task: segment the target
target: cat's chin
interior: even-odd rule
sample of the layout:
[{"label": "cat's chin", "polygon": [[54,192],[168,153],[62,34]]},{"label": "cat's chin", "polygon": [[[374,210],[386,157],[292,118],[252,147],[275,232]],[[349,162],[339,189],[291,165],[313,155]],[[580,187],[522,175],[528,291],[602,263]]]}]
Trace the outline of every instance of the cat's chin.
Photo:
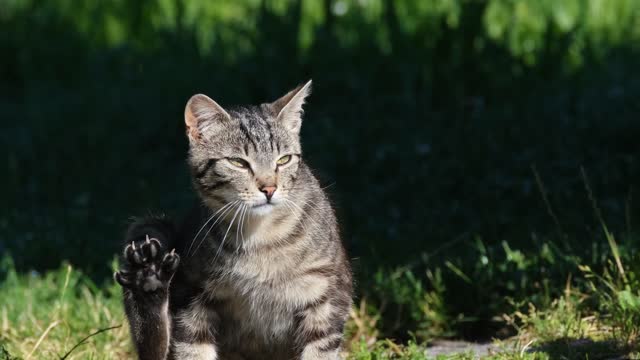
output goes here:
[{"label": "cat's chin", "polygon": [[274,209],[274,204],[268,203],[264,203],[264,204],[253,206],[250,210],[252,215],[260,216],[264,216],[270,214]]}]

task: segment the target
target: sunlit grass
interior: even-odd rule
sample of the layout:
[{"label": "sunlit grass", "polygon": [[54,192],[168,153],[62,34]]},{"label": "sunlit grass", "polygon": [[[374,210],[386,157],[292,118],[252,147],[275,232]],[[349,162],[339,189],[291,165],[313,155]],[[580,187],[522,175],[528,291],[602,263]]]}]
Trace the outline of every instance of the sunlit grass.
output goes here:
[{"label": "sunlit grass", "polygon": [[124,313],[118,296],[119,290],[111,283],[100,289],[83,274],[68,265],[62,266],[59,270],[41,274],[34,272],[27,274],[17,274],[9,262],[5,257],[3,269],[6,273],[4,279],[0,284],[0,343],[11,355],[26,359],[52,359],[61,358],[84,338],[101,329],[116,327],[91,337],[75,349],[66,359],[123,359],[132,357],[128,337],[128,330],[124,324]]},{"label": "sunlit grass", "polygon": [[[0,268],[3,278],[0,287],[0,359],[125,359],[134,358],[117,285],[109,281],[100,288],[85,275],[68,265],[63,265],[57,270],[41,274],[37,273],[17,274],[9,258],[5,258]],[[637,328],[628,325],[628,318],[638,317],[639,309],[626,307],[621,311],[616,311],[616,306],[628,305],[629,299],[626,288],[616,288],[612,274],[596,275],[592,270],[582,268],[587,277],[608,282],[600,286],[593,282],[589,292],[572,288],[569,281],[562,297],[551,302],[548,307],[540,309],[530,303],[525,311],[516,311],[504,317],[505,323],[518,329],[518,336],[497,343],[493,353],[481,358],[486,360],[609,359],[622,355],[631,356],[636,343]],[[465,353],[434,357],[427,357],[425,346],[412,341],[405,344],[382,338],[378,329],[379,313],[362,299],[353,309],[348,326],[345,357],[350,360],[419,359],[465,360],[480,358],[472,353]],[[598,298],[601,307],[586,306],[585,302]],[[635,274],[629,269],[625,269],[625,276],[634,278]],[[606,314],[598,312],[599,307],[609,309]],[[613,270],[619,270],[615,261],[611,263]],[[514,304],[514,308],[522,308],[522,304]]]}]

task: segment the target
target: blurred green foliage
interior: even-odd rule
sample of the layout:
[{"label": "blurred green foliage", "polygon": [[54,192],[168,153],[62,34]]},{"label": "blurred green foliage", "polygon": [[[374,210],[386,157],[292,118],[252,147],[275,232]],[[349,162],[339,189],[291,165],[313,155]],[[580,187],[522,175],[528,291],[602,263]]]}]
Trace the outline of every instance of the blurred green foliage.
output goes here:
[{"label": "blurred green foliage", "polygon": [[[640,38],[640,4],[633,0],[442,0],[415,1],[411,0],[335,0],[331,1],[313,0],[247,0],[239,1],[217,0],[148,0],[137,2],[117,1],[81,1],[55,0],[44,2],[32,0],[3,0],[0,16],[4,21],[16,18],[22,12],[31,11],[37,21],[53,12],[68,23],[70,30],[78,33],[95,47],[112,47],[127,44],[145,50],[163,47],[164,43],[157,35],[164,32],[187,31],[195,36],[199,53],[212,54],[218,47],[231,45],[233,51],[217,55],[233,62],[236,56],[253,52],[256,47],[253,41],[263,29],[257,19],[265,10],[277,17],[294,16],[299,31],[294,36],[297,47],[304,52],[308,51],[316,39],[315,30],[333,18],[337,18],[337,41],[344,46],[354,46],[364,37],[370,38],[377,46],[388,51],[393,50],[392,31],[419,35],[431,34],[415,45],[433,47],[444,30],[463,28],[468,10],[477,10],[475,16],[481,16],[482,23],[477,32],[468,36],[476,48],[482,48],[487,41],[493,41],[509,50],[511,54],[532,66],[552,42],[565,38],[562,61],[573,67],[582,63],[585,50],[603,56],[615,46],[635,44]],[[390,28],[389,17],[392,12],[397,19],[397,29]],[[361,29],[362,23],[371,26],[365,33]]]},{"label": "blurred green foliage", "polygon": [[[633,188],[640,180],[640,124],[637,120],[640,90],[640,2],[633,0],[314,0],[190,0],[91,1],[49,0],[0,0],[0,201],[0,252],[11,252],[19,269],[56,267],[65,258],[99,278],[108,274],[107,262],[117,250],[128,218],[155,209],[178,217],[194,203],[184,159],[187,147],[182,122],[183,105],[192,94],[203,91],[223,105],[270,101],[309,77],[315,80],[303,130],[305,155],[334,199],[359,280],[359,292],[388,303],[387,314],[396,314],[428,338],[430,329],[466,333],[470,323],[487,325],[505,307],[507,297],[532,294],[543,301],[559,291],[576,264],[601,264],[610,249],[593,213],[580,168],[584,167],[604,217],[625,250],[637,248],[638,207]],[[383,319],[382,323],[389,333],[406,331]],[[424,276],[410,277],[402,268]]]},{"label": "blurred green foliage", "polygon": [[[0,17],[3,21],[12,20],[28,10],[35,21],[42,22],[53,12],[95,48],[131,45],[138,49],[148,50],[166,46],[159,34],[168,32],[185,31],[194,35],[200,54],[213,54],[217,48],[231,45],[232,51],[217,55],[233,61],[239,56],[253,52],[256,48],[254,41],[264,29],[257,20],[265,10],[275,17],[295,17],[298,32],[292,38],[301,52],[307,52],[315,41],[317,28],[336,18],[337,41],[343,46],[353,46],[366,37],[382,50],[393,51],[393,31],[421,36],[427,34],[416,46],[434,47],[443,32],[463,28],[470,10],[483,21],[477,32],[468,35],[477,50],[483,48],[490,40],[508,49],[512,55],[531,65],[556,41],[565,40],[558,62],[574,68],[581,65],[585,51],[604,56],[614,47],[634,45],[640,38],[640,4],[633,0],[433,0],[424,1],[402,0],[335,0],[331,1],[313,0],[247,0],[239,1],[217,0],[148,0],[137,2],[117,1],[82,1],[54,0],[45,2],[32,0],[3,0]],[[389,15],[396,17],[397,24],[390,24]],[[371,27],[362,32],[363,23]]]}]

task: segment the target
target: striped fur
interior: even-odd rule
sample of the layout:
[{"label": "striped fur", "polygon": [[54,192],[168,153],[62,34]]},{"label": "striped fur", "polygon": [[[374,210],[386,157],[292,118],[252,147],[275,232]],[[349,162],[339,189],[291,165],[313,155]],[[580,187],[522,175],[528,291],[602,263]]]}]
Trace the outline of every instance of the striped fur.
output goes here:
[{"label": "striped fur", "polygon": [[[196,95],[187,104],[185,119],[190,145],[189,161],[195,188],[203,202],[177,232],[156,225],[166,219],[149,218],[136,222],[128,233],[123,270],[116,274],[116,280],[123,284],[125,305],[140,359],[338,359],[344,326],[351,305],[352,281],[349,262],[341,242],[334,212],[327,197],[303,159],[299,137],[303,103],[310,90],[310,81],[270,104],[226,110],[204,95]],[[143,236],[150,232],[160,244],[157,256],[145,258]],[[169,265],[180,260],[174,277]],[[175,247],[175,259],[164,253]]]}]

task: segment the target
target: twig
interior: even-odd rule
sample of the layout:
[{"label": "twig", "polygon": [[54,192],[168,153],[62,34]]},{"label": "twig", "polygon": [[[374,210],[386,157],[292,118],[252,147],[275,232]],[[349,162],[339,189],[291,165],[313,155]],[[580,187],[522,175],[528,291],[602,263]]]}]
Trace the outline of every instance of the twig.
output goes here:
[{"label": "twig", "polygon": [[69,350],[66,354],[61,357],[60,356],[60,360],[64,360],[78,347],[82,345],[90,338],[103,332],[104,332],[118,328],[122,327],[122,325],[116,325],[118,326],[114,326],[107,328],[100,329],[84,338]]}]

